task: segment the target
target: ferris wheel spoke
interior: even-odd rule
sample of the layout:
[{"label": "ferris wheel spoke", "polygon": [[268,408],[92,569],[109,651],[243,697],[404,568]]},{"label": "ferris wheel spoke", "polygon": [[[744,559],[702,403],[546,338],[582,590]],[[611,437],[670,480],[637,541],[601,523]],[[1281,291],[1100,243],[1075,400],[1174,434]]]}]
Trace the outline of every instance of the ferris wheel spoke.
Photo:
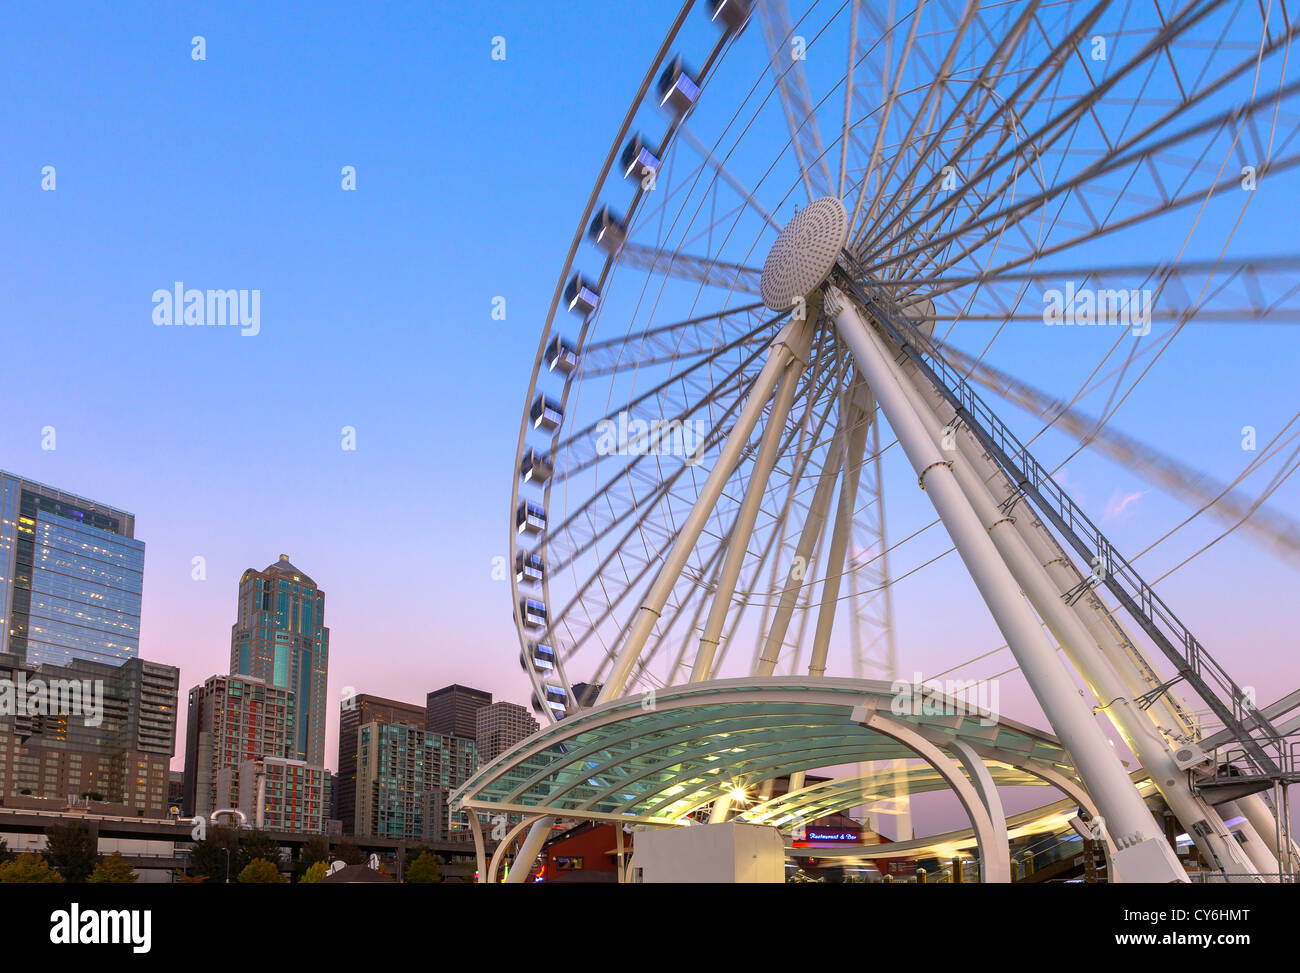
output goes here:
[{"label": "ferris wheel spoke", "polygon": [[[1022,200],[1011,202],[942,234],[934,243],[940,244],[976,229],[1005,226],[1008,221],[1020,218],[1063,195],[1113,172],[1131,167],[1134,177],[1145,170],[1146,161],[1178,145],[1224,128],[1256,113],[1269,109],[1297,91],[1297,83],[1287,84],[1274,93],[1254,96],[1245,104],[1227,109],[1173,132],[1166,131],[1170,124],[1251,69],[1266,55],[1278,52],[1300,29],[1297,23],[1281,39],[1247,59],[1133,136],[1115,145],[1094,162],[1068,178],[1054,182],[1051,186]],[[1094,103],[1121,77],[1160,51],[1149,43],[1135,58],[1091,92],[999,158],[999,162],[1008,160],[1027,144],[1033,144],[1040,152],[1070,132],[1070,119],[1077,120],[1083,108]],[[951,204],[945,202],[917,218],[923,221]],[[991,232],[966,247],[968,252],[989,239]],[[987,197],[998,201],[1007,184],[1005,180],[1002,186]],[[882,252],[880,247],[864,256],[864,262],[870,263],[873,255]],[[967,184],[985,173],[978,172],[967,179]],[[904,250],[894,260],[911,255],[910,251]]]},{"label": "ferris wheel spoke", "polygon": [[[759,342],[757,332],[770,330],[764,325],[751,334],[743,335],[627,402],[601,416],[557,443],[554,449],[556,482],[561,482],[601,462],[627,453],[660,455],[663,438],[683,434],[681,424],[701,408],[706,408],[719,397],[729,393],[751,378],[749,371],[763,353],[764,345]],[[723,360],[735,350],[745,356],[729,364]],[[617,443],[604,442],[612,432],[617,432]],[[633,421],[644,427],[633,432]]]},{"label": "ferris wheel spoke", "polygon": [[628,242],[619,250],[619,262],[624,265],[665,276],[702,283],[727,290],[753,294],[758,294],[761,269],[749,267],[676,251],[663,250]]},{"label": "ferris wheel spoke", "polygon": [[[634,480],[639,479],[646,484],[660,484],[660,474],[651,468],[661,457],[647,448],[644,452],[639,450],[606,484],[602,492],[587,499],[553,529],[547,531],[547,546],[551,548],[559,537],[568,545],[560,548],[558,567],[564,567],[574,558],[583,553],[608,530],[635,511],[639,503]],[[731,382],[714,390],[716,394],[734,396],[731,405],[716,419],[700,420],[710,425],[702,433],[693,456],[702,458],[725,433],[727,423],[738,407],[738,401],[744,397],[743,389],[752,386],[754,380],[738,370],[732,377]],[[684,421],[702,408],[707,409],[710,401],[692,400],[679,415],[678,422]],[[595,510],[602,504],[614,510],[611,521],[600,525],[595,518]],[[625,490],[629,496],[618,511],[614,507],[615,489]],[[671,475],[674,480],[692,467],[685,461],[691,457],[679,457],[679,468]],[[580,524],[590,525],[591,531],[584,534],[578,528]]]},{"label": "ferris wheel spoke", "polygon": [[[629,512],[639,508],[640,516],[612,546],[608,555],[592,572],[588,581],[580,585],[573,599],[556,617],[562,619],[569,618],[579,602],[597,587],[602,588],[597,594],[597,603],[607,606],[581,638],[572,639],[567,650],[570,655],[575,654],[600,624],[613,614],[619,604],[642,582],[649,571],[663,560],[675,537],[674,532],[665,530],[659,533],[657,546],[639,554],[630,555],[631,560],[641,566],[638,574],[616,593],[610,594],[610,568],[616,556],[628,560],[629,540],[642,530],[653,514],[656,507],[668,497],[675,483],[685,471],[684,467],[670,476],[651,496]],[[653,656],[657,643],[648,644],[639,666],[642,671],[647,667]],[[685,601],[670,616],[669,628],[684,611]],[[792,442],[796,429],[785,432],[785,447]],[[727,431],[720,424],[713,438],[715,442]],[[699,572],[699,579],[707,578],[710,570],[706,565]],[[691,590],[702,589],[701,583],[693,583]],[[831,384],[828,378],[823,389]],[[626,633],[621,632],[615,643]],[[744,455],[742,463],[750,458]],[[564,569],[567,563],[556,567]],[[717,550],[725,545],[718,543]],[[807,394],[806,384],[803,394]]]},{"label": "ferris wheel spoke", "polygon": [[[977,76],[967,86],[937,130],[931,133],[919,156],[924,160],[936,158],[935,150],[942,143],[957,120],[963,117],[968,102],[978,91],[979,95],[972,118],[967,118],[967,132],[954,150],[943,157],[954,166],[976,137],[971,131],[973,118],[981,116],[983,106],[992,98],[993,86],[987,79],[993,77],[1020,41],[1033,20],[1038,3],[1029,4],[983,64]],[[858,209],[855,204],[855,217],[850,224],[850,236],[858,253],[863,254],[872,240],[883,238],[910,209],[910,204],[896,209],[901,194],[909,191],[919,173],[916,167],[895,188],[892,196],[881,207],[877,201],[872,204],[879,211],[895,211],[895,216],[891,220],[874,227],[868,219],[858,230],[856,216]],[[1058,51],[1076,40],[1100,14],[1100,5],[1058,45]],[[934,189],[942,174],[942,166],[933,166],[932,175],[912,199],[924,198]],[[1021,86],[1029,85],[1026,79]]]},{"label": "ferris wheel spoke", "polygon": [[[623,336],[588,343],[583,349],[580,374],[586,379],[638,368],[640,354],[654,355],[656,361],[716,352],[731,346],[736,339],[746,339],[778,324],[781,319],[765,319],[766,308],[760,301],[652,328],[631,332]],[[700,326],[714,324],[712,329]]]},{"label": "ferris wheel spoke", "polygon": [[720,177],[739,195],[743,202],[767,223],[773,229],[779,233],[782,227],[775,219],[756,199],[753,192],[744,185],[715,155],[708,145],[698,138],[686,124],[679,126],[678,132],[684,140],[701,158]]},{"label": "ferris wheel spoke", "polygon": [[759,19],[768,49],[773,77],[777,88],[803,181],[809,200],[830,194],[834,185],[823,146],[801,57],[796,56],[791,46],[794,33],[786,0],[766,0],[758,5]]}]

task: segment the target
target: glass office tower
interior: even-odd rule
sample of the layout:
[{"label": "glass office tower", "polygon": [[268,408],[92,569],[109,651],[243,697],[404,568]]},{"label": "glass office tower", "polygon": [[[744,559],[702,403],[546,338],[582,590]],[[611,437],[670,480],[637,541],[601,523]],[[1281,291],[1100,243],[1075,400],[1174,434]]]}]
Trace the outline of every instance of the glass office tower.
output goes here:
[{"label": "glass office tower", "polygon": [[296,693],[296,721],[285,757],[322,767],[324,760],[326,689],[329,631],[324,625],[324,594],[311,579],[283,556],[263,571],[245,570],[239,584],[238,618],[232,628],[230,667],[231,675],[247,675]]},{"label": "glass office tower", "polygon": [[30,664],[65,665],[76,659],[119,665],[138,656],[144,550],[146,545],[134,538],[134,515],[0,470],[0,653],[9,653]]}]

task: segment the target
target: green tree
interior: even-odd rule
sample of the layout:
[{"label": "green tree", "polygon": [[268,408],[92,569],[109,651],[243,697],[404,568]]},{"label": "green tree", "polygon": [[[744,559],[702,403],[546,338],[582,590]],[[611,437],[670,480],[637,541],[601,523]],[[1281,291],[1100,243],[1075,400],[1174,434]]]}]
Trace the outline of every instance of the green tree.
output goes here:
[{"label": "green tree", "polygon": [[239,846],[244,856],[243,864],[259,858],[278,864],[281,858],[281,852],[279,844],[265,831],[240,829],[239,833]]},{"label": "green tree", "polygon": [[312,836],[306,840],[300,850],[298,860],[295,865],[294,873],[297,881],[301,881],[303,876],[312,865],[323,861],[327,867],[331,859],[330,852],[327,840],[322,836]]},{"label": "green tree", "polygon": [[277,866],[270,861],[262,858],[253,859],[239,874],[237,882],[245,884],[275,884],[283,882]]},{"label": "green tree", "polygon": [[14,853],[9,850],[5,839],[0,838],[0,864],[6,863],[14,858]]},{"label": "green tree", "polygon": [[98,856],[96,839],[88,826],[78,821],[72,821],[65,824],[54,824],[46,829],[47,848],[45,854],[50,864],[69,882],[85,882],[93,870]]},{"label": "green tree", "polygon": [[120,853],[116,852],[109,856],[103,858],[95,867],[87,880],[88,883],[121,884],[134,883],[138,880],[138,876],[122,857]]},{"label": "green tree", "polygon": [[348,841],[342,841],[335,845],[332,852],[334,859],[343,861],[346,865],[363,864],[364,856],[361,850],[355,843]]},{"label": "green tree", "polygon": [[442,877],[441,868],[436,858],[427,851],[423,851],[405,870],[405,881],[409,883],[436,883],[441,881]]},{"label": "green tree", "polygon": [[299,884],[313,884],[318,883],[328,874],[328,864],[324,861],[318,861],[309,865],[298,879]]},{"label": "green tree", "polygon": [[202,877],[209,883],[225,883],[228,874],[232,880],[240,873],[250,860],[241,849],[238,832],[231,827],[213,827],[208,830],[206,840],[195,842],[191,850],[189,871],[191,876]]},{"label": "green tree", "polygon": [[22,854],[12,860],[0,865],[0,883],[64,883],[63,876],[51,868],[42,856],[35,854]]}]

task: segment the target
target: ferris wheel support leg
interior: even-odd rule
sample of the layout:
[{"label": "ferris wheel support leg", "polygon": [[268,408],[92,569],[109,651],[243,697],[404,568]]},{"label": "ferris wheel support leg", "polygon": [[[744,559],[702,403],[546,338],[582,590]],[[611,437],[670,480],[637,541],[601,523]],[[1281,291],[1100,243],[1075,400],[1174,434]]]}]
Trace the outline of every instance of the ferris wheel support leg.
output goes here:
[{"label": "ferris wheel support leg", "polygon": [[[775,670],[796,603],[808,572],[812,569],[813,555],[825,523],[831,493],[840,470],[840,459],[847,431],[842,422],[832,438],[796,548],[791,570],[779,600],[777,609],[753,674],[759,676],[771,676]],[[795,489],[798,484],[791,484],[791,490]]]},{"label": "ferris wheel support leg", "polygon": [[1282,871],[1266,839],[1259,833],[1241,807],[1239,801],[1232,801],[1219,805],[1216,810],[1223,820],[1227,821],[1234,817],[1240,816],[1244,818],[1239,827],[1242,840],[1241,846],[1257,869],[1269,883],[1277,883],[1279,879],[1277,874]]},{"label": "ferris wheel support leg", "polygon": [[957,481],[950,462],[942,454],[904,391],[906,380],[888,354],[882,342],[848,299],[832,287],[827,287],[826,306],[859,365],[948,532],[1051,725],[1070,754],[1121,848],[1115,866],[1126,881],[1187,882],[1187,876],[1092,714],[1022,596],[1019,587]]},{"label": "ferris wheel support leg", "polygon": [[692,509],[639,609],[635,622],[609,673],[597,700],[599,704],[622,695],[629,676],[729,479],[780,378],[792,361],[799,357],[796,349],[807,347],[813,324],[811,314],[787,324],[771,345],[768,359],[755,381],[747,399]]},{"label": "ferris wheel support leg", "polygon": [[1286,835],[1279,836],[1278,818],[1260,794],[1251,794],[1236,800],[1237,804],[1254,829],[1267,844],[1273,857],[1279,862],[1279,872],[1286,872],[1288,860],[1292,871],[1300,866],[1300,847]]},{"label": "ferris wheel support leg", "polygon": [[528,834],[512,862],[511,867],[506,879],[506,884],[520,884],[524,883],[555,821],[555,817],[547,816],[534,820]]},{"label": "ferris wheel support leg", "polygon": [[[858,487],[866,444],[868,426],[874,415],[874,410],[869,413],[857,403],[853,403],[847,409],[850,420],[840,493],[822,589],[821,599],[808,672],[810,676],[821,677],[825,674],[829,645],[839,598],[847,552],[854,521]],[[850,397],[866,391],[856,384],[850,387]]]},{"label": "ferris wheel support leg", "polygon": [[791,359],[781,377],[742,503],[727,541],[727,553],[697,652],[690,680],[696,683],[710,678],[721,634],[746,555],[759,510],[776,460],[785,428],[811,348],[812,328],[803,328],[791,334],[789,349]]},{"label": "ferris wheel support leg", "polygon": [[1241,876],[1256,875],[1257,867],[1228,830],[1216,811],[1190,787],[1186,773],[1178,768],[1171,751],[1144,710],[1139,707],[1129,686],[1107,659],[1080,618],[1064,600],[1062,590],[1055,584],[1029,540],[1017,528],[1019,520],[994,502],[1013,498],[1013,487],[975,443],[968,429],[950,427],[947,438],[941,423],[942,400],[937,391],[915,371],[902,366],[903,390],[934,443],[949,440],[953,475],[1021,590],[1047,625],[1072,664],[1104,707],[1104,712],[1149,774],[1154,785],[1208,861],[1217,862],[1224,873]]}]

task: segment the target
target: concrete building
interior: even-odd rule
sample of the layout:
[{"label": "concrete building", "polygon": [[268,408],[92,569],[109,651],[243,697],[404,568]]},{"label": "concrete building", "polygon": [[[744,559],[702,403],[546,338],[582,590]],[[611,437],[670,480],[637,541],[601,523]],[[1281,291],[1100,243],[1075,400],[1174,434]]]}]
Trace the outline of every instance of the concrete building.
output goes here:
[{"label": "concrete building", "polygon": [[[249,826],[259,829],[300,833],[320,833],[324,831],[325,769],[297,760],[268,756],[241,761],[236,775],[233,769],[223,771],[219,779],[217,800],[221,807],[234,807],[243,812]],[[237,779],[237,792],[231,792],[230,785]]]},{"label": "concrete building", "polygon": [[135,658],[115,664],[73,658],[65,665],[24,663],[15,654],[0,654],[0,803],[32,798],[64,806],[91,801],[118,806],[118,813],[140,817],[163,817],[168,806],[168,772],[174,751],[179,669]]},{"label": "concrete building", "polygon": [[492,693],[454,684],[427,694],[425,729],[433,733],[457,736],[473,740],[476,733],[476,713],[478,709],[492,703]]},{"label": "concrete building", "polygon": [[475,736],[478,758],[481,764],[489,763],[539,729],[538,722],[525,707],[510,702],[496,702],[479,708],[476,712],[476,731]]},{"label": "concrete building", "polygon": [[423,727],[426,719],[426,707],[367,694],[360,694],[344,699],[341,704],[338,749],[337,774],[335,781],[335,816],[342,821],[343,834],[356,834],[355,804],[356,800],[358,747],[358,728],[367,723],[408,723]]},{"label": "concrete building", "polygon": [[[208,817],[214,809],[236,806],[239,794],[239,770],[246,761],[268,757],[288,759],[289,733],[287,729],[295,724],[296,699],[291,691],[251,677],[215,675],[189,691],[184,787],[185,807],[190,814]],[[224,800],[218,799],[218,785],[224,771],[227,779],[224,785]]]}]

